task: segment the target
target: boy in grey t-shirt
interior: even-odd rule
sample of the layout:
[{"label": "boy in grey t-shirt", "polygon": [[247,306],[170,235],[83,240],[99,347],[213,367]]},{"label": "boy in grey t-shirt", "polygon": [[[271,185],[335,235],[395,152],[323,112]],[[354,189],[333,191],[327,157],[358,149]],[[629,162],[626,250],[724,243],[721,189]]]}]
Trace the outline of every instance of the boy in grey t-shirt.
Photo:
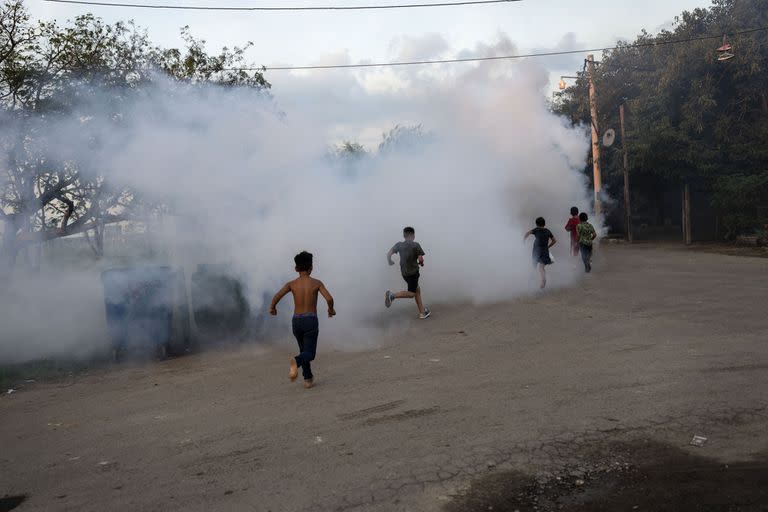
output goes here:
[{"label": "boy in grey t-shirt", "polygon": [[429,310],[423,306],[421,295],[421,291],[418,283],[420,275],[419,268],[424,266],[424,257],[425,253],[419,243],[415,242],[415,230],[411,227],[406,227],[403,231],[404,241],[396,243],[387,254],[387,258],[389,265],[394,265],[392,257],[395,253],[399,254],[401,271],[403,278],[407,284],[407,291],[403,291],[396,293],[387,290],[385,297],[385,304],[388,309],[395,299],[414,298],[419,312],[419,316],[422,320],[428,318],[431,314]]}]

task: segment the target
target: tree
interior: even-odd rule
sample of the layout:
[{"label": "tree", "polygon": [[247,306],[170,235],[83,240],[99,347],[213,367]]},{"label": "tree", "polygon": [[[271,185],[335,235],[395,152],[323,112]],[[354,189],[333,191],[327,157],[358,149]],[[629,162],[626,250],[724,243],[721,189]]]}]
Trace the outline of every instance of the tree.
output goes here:
[{"label": "tree", "polygon": [[397,125],[386,133],[382,134],[382,140],[378,147],[379,154],[385,155],[397,151],[413,151],[423,147],[429,140],[431,136],[427,133],[425,133],[421,124],[415,125]]},{"label": "tree", "polygon": [[[65,154],[54,142],[48,126],[57,119],[82,119],[84,132],[90,122],[119,125],[130,100],[151,83],[156,71],[186,84],[213,84],[224,87],[249,87],[267,91],[270,86],[260,71],[242,71],[245,48],[225,49],[213,57],[205,53],[204,42],[194,39],[186,28],[181,32],[186,45],[184,49],[163,49],[152,46],[145,31],[130,23],[107,24],[92,15],[79,16],[63,27],[53,22],[31,23],[21,0],[6,0],[0,19],[0,119],[10,129],[0,130],[0,143],[3,159],[0,163],[0,217],[5,223],[2,251],[3,260],[12,265],[21,248],[55,238],[83,232],[90,238],[97,258],[103,254],[104,225],[148,214],[159,206],[143,202],[136,192],[110,184],[98,162],[89,161],[87,156]],[[93,133],[89,143],[99,145],[98,134]],[[96,109],[92,99],[100,99]]]},{"label": "tree", "polygon": [[[631,150],[631,171],[634,182],[644,184],[650,197],[661,187],[674,187],[686,184],[713,190],[713,198],[721,193],[729,179],[759,175],[768,169],[768,103],[764,81],[768,56],[768,31],[759,31],[731,37],[736,57],[724,62],[718,61],[715,49],[720,44],[717,40],[700,38],[768,25],[768,0],[715,0],[709,9],[698,9],[680,14],[672,30],[665,30],[654,36],[643,31],[632,44],[620,44],[618,48],[605,53],[596,73],[601,127],[618,126],[618,105],[627,104],[627,143]],[[561,94],[553,109],[574,122],[589,125],[586,80],[584,76]],[[604,152],[603,171],[604,183],[610,190],[619,191],[622,179],[620,158],[611,150]],[[729,232],[735,233],[755,224],[757,212],[751,205],[743,204],[744,215],[725,215],[723,201],[714,201],[713,205],[727,224],[730,219],[741,218],[740,225],[725,226]],[[768,195],[761,180],[746,180],[757,188],[757,195],[768,201]],[[681,44],[667,44],[678,40],[689,40]]]},{"label": "tree", "polygon": [[29,54],[35,40],[35,34],[30,25],[28,15],[21,0],[10,0],[5,2],[0,13],[0,100],[5,105],[10,104],[14,106],[26,82],[26,73],[28,66]]},{"label": "tree", "polygon": [[210,55],[206,53],[205,47],[206,41],[196,39],[191,35],[189,27],[185,26],[181,31],[182,38],[186,44],[184,53],[178,49],[156,49],[152,57],[155,64],[168,75],[180,81],[200,83],[205,82],[214,82],[220,85],[233,87],[238,86],[252,87],[266,91],[270,86],[263,75],[264,68],[255,71],[249,71],[242,69],[247,66],[244,55],[247,50],[252,47],[254,43],[248,42],[244,47],[235,47],[231,49],[224,47],[218,55]]}]

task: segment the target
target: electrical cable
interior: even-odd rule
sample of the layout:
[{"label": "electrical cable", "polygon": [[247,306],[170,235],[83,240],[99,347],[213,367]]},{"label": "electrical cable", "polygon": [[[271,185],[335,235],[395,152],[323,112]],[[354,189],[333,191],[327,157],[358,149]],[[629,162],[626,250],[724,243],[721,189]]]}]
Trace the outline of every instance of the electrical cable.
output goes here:
[{"label": "electrical cable", "polygon": [[[446,59],[373,63],[344,64],[332,65],[280,66],[225,68],[224,71],[284,71],[341,69],[391,67],[436,64],[442,64],[504,60],[510,60],[526,58],[557,56],[584,53],[589,53],[631,48],[643,48],[663,46],[722,38],[722,34],[717,35],[701,36],[681,39],[609,46],[605,47],[568,50],[499,56]],[[733,32],[732,36],[744,35],[768,30],[768,26]]]},{"label": "electrical cable", "polygon": [[364,10],[396,9],[415,8],[444,7],[480,5],[519,2],[523,0],[466,0],[451,2],[423,3],[376,5],[334,6],[252,7],[230,7],[152,4],[147,4],[108,2],[85,0],[43,0],[50,3],[72,4],[93,6],[135,8],[175,10],[229,11],[260,11],[264,12],[285,11],[341,11]]}]

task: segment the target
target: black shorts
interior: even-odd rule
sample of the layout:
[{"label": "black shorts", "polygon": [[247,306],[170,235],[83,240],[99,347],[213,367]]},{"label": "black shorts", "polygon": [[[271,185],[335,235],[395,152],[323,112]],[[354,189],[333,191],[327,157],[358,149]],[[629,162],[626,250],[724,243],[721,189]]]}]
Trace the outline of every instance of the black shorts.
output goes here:
[{"label": "black shorts", "polygon": [[413,275],[407,276],[403,276],[403,278],[407,284],[407,291],[415,294],[418,289],[419,285],[418,283],[420,275],[419,273]]},{"label": "black shorts", "polygon": [[542,264],[546,266],[552,264],[553,262],[550,256],[549,249],[542,249],[534,248],[532,256],[533,264],[535,268],[538,264]]}]

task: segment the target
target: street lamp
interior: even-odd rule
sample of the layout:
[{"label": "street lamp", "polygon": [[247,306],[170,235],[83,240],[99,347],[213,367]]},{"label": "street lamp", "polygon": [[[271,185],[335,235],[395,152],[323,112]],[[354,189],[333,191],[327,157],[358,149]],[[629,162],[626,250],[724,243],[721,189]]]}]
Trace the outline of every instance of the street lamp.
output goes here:
[{"label": "street lamp", "polygon": [[[565,81],[565,79],[577,79],[580,77],[576,76],[567,76],[563,75],[565,76],[560,76],[560,79],[558,84],[558,88],[560,91],[564,91],[567,87],[567,85]],[[555,97],[556,91],[552,91],[552,98],[553,106],[555,103]]]},{"label": "street lamp", "polygon": [[560,79],[558,86],[559,90],[564,91],[567,87],[567,83],[566,85],[565,79],[577,79],[580,77],[576,76],[561,76]]}]

